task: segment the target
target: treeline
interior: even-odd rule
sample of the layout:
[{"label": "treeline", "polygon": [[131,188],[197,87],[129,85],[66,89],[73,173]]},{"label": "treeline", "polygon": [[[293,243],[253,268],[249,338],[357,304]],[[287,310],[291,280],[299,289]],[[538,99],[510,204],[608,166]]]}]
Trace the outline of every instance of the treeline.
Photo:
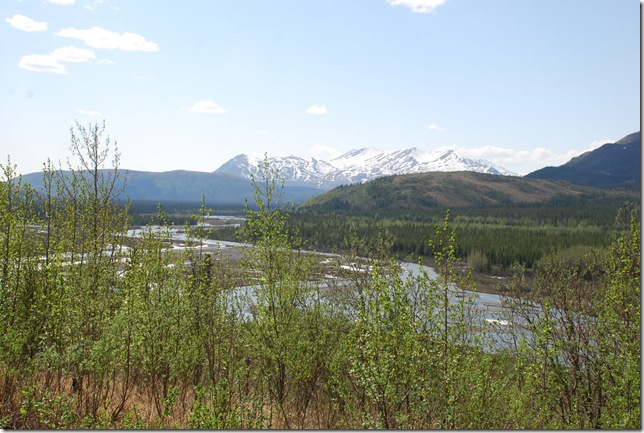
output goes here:
[{"label": "treeline", "polygon": [[131,219],[130,223],[135,226],[144,226],[148,224],[156,218],[161,208],[165,217],[165,222],[177,226],[182,226],[186,224],[193,225],[197,222],[200,209],[202,204],[211,209],[214,208],[217,214],[223,215],[244,216],[246,208],[242,205],[232,204],[227,205],[223,204],[214,204],[195,202],[186,202],[164,201],[161,203],[157,201],[151,201],[138,200],[128,203],[128,207]]},{"label": "treeline", "polygon": [[[640,389],[640,217],[633,208],[620,214],[621,226],[609,248],[571,264],[555,259],[541,267],[534,279],[518,278],[510,282],[503,315],[493,324],[481,319],[469,296],[451,297],[455,288],[472,289],[470,280],[454,269],[459,254],[450,213],[442,216],[430,241],[439,277],[402,274],[386,230],[371,244],[351,227],[344,256],[319,258],[302,250],[302,242],[289,228],[293,215],[281,207],[279,175],[264,162],[255,184],[255,207],[246,211],[247,221],[240,235],[254,247],[241,249],[237,263],[198,247],[172,251],[164,234],[149,228],[137,242],[125,236],[130,223],[128,208],[115,204],[114,178],[118,177],[118,167],[106,178],[98,170],[109,158],[99,125],[72,131],[72,154],[84,175],[61,178],[49,164],[43,174],[49,189],[39,193],[22,184],[12,165],[3,166],[0,195],[0,426],[4,428],[201,428],[323,428],[327,429],[380,428],[546,429],[557,428],[641,428]],[[346,265],[344,278],[321,279],[333,262]],[[162,208],[154,222],[168,228]],[[238,288],[240,270],[252,284]]]}]

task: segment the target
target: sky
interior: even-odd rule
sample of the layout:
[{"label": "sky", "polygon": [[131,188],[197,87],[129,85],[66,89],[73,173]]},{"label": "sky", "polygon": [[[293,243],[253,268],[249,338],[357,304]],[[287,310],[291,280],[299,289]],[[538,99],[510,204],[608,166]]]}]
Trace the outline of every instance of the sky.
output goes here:
[{"label": "sky", "polygon": [[548,166],[558,166],[577,155],[640,130],[641,87],[640,2],[632,0],[0,0],[0,165],[16,165],[19,174],[41,171],[46,160],[65,167],[70,153],[70,128],[106,123],[105,133],[117,146],[121,169],[152,171],[188,170],[211,172],[238,154],[312,157],[328,160],[354,149],[373,148],[388,151],[415,147],[427,151],[453,149],[463,156],[486,159],[520,175]]}]

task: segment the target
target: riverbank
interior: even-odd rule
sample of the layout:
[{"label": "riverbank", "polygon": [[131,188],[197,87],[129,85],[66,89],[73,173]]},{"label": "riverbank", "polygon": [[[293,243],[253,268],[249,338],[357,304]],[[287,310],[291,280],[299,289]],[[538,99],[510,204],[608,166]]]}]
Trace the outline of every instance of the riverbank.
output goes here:
[{"label": "riverbank", "polygon": [[[490,275],[474,271],[472,271],[471,277],[477,292],[493,294],[498,295],[502,295],[506,293],[504,286],[512,280],[512,277]],[[465,262],[458,262],[455,267],[456,271],[464,275],[468,273],[470,269]],[[421,261],[423,265],[436,269],[436,261],[429,257],[423,257]]]}]

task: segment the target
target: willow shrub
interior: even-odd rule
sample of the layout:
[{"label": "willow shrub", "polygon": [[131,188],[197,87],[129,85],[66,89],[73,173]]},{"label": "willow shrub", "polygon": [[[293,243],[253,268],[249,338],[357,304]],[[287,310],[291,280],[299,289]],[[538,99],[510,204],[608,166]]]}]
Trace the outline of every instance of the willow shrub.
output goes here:
[{"label": "willow shrub", "polygon": [[269,410],[268,426],[307,427],[313,416],[312,409],[321,410],[325,397],[322,391],[327,375],[327,358],[333,351],[333,332],[326,326],[332,323],[328,314],[328,305],[323,300],[319,285],[312,278],[316,263],[311,255],[303,252],[296,236],[287,229],[288,214],[280,203],[283,192],[283,184],[277,172],[269,167],[266,158],[252,181],[255,188],[255,200],[256,210],[247,209],[247,221],[244,228],[244,240],[252,242],[254,247],[243,250],[242,267],[253,276],[246,293],[251,310],[245,318],[245,341],[248,347],[248,362],[261,379],[257,387]]}]

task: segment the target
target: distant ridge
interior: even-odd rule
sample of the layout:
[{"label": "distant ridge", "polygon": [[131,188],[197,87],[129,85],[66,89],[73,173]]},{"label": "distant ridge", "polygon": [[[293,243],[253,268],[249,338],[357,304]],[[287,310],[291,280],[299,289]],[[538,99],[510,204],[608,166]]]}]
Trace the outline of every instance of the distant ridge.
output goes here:
[{"label": "distant ridge", "polygon": [[[203,196],[208,204],[244,204],[247,198],[252,204],[253,190],[250,181],[245,178],[224,173],[213,173],[179,170],[160,172],[154,172],[138,171],[122,169],[116,190],[123,190],[119,198],[123,199],[165,202],[200,202]],[[299,203],[324,191],[309,187],[285,186],[285,200]],[[42,173],[37,172],[21,176],[23,180],[37,190],[42,190]],[[69,175],[68,171],[63,171],[64,175]]]},{"label": "distant ridge", "polygon": [[639,131],[628,135],[614,143],[607,143],[596,149],[576,157],[558,167],[546,167],[528,174],[525,178],[536,179],[544,179],[563,180],[577,185],[636,190],[641,190],[641,133]]},{"label": "distant ridge", "polygon": [[[329,161],[312,158],[307,159],[294,156],[269,158],[270,167],[277,169],[285,181],[284,200],[298,204],[338,186],[364,183],[381,178],[448,172],[456,174],[445,178],[432,176],[417,178],[426,181],[433,179],[443,179],[449,184],[449,178],[458,183],[470,178],[467,174],[482,174],[491,188],[454,189],[452,185],[436,185],[439,190],[449,190],[461,198],[442,195],[425,198],[436,205],[455,201],[461,206],[469,202],[475,205],[490,204],[503,195],[493,190],[502,185],[504,180],[530,179],[561,180],[578,185],[641,192],[641,133],[635,132],[614,143],[608,143],[595,150],[576,157],[560,167],[547,167],[529,174],[522,178],[486,160],[464,158],[452,150],[428,152],[414,148],[389,152],[368,148],[356,149]],[[246,199],[252,201],[253,192],[249,178],[262,160],[241,154],[233,158],[211,173],[182,170],[151,172],[121,169],[121,173],[128,178],[121,197],[133,200],[199,202],[203,195],[208,203],[243,204]],[[42,189],[42,172],[22,175],[23,181],[38,190]],[[518,188],[539,189],[530,184],[516,184]],[[465,198],[477,190],[480,197]],[[513,194],[499,201],[516,200]],[[380,201],[384,196],[374,197]]]},{"label": "distant ridge", "polygon": [[[415,148],[387,152],[376,149],[364,148],[351,151],[329,161],[312,158],[307,159],[294,156],[269,158],[270,168],[279,170],[279,174],[284,180],[284,200],[299,203],[340,185],[363,183],[376,178],[410,173],[467,171],[492,174],[514,174],[486,160],[464,158],[451,150],[430,152]],[[200,202],[203,194],[207,203],[244,204],[246,199],[252,202],[253,192],[250,180],[251,174],[256,172],[263,159],[241,154],[226,162],[216,170],[210,173],[184,170],[177,170],[161,172],[151,172],[121,169],[121,181],[126,180],[121,199],[155,201]],[[22,179],[38,190],[42,189],[42,172],[26,174]]]}]

